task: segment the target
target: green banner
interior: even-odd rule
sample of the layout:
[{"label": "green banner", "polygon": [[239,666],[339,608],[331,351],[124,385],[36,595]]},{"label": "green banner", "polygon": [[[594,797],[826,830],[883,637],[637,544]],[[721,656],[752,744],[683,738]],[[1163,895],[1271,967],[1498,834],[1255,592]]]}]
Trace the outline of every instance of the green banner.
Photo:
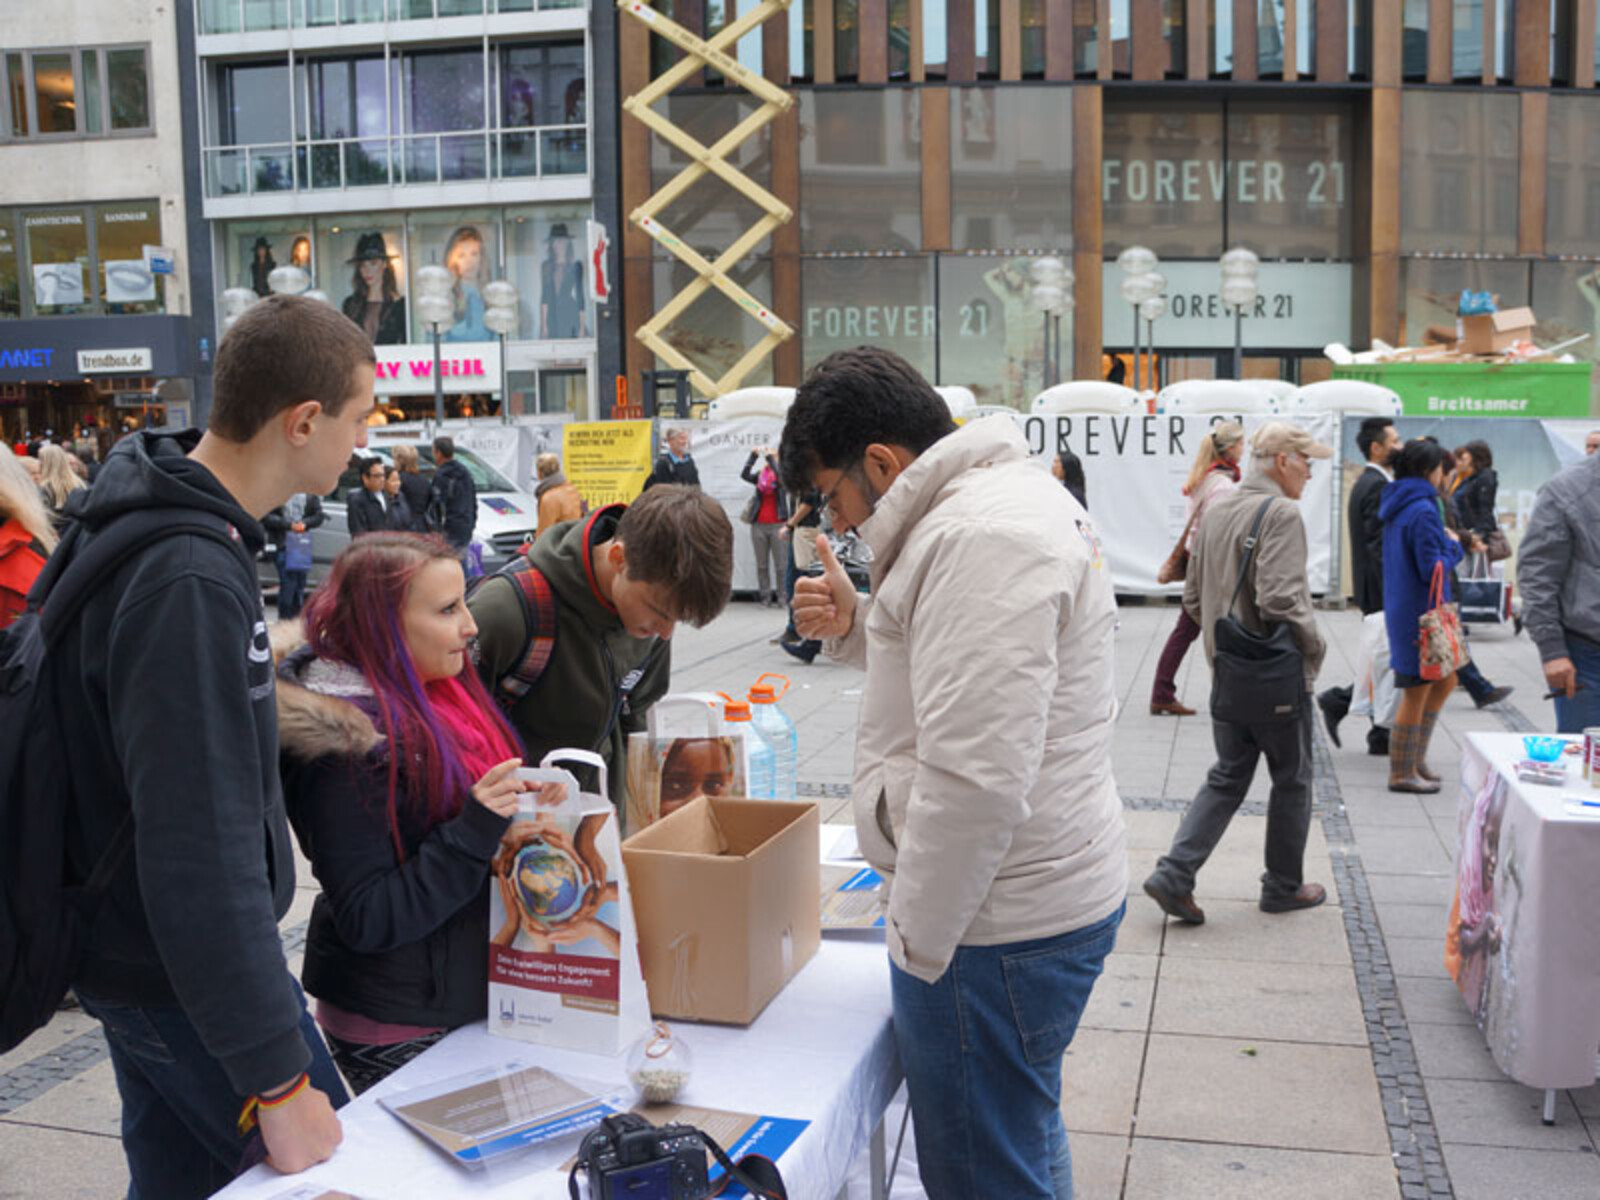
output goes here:
[{"label": "green banner", "polygon": [[1398,363],[1334,366],[1334,378],[1360,380],[1391,388],[1400,396],[1407,416],[1498,416],[1556,418],[1580,418],[1589,417],[1592,363]]}]

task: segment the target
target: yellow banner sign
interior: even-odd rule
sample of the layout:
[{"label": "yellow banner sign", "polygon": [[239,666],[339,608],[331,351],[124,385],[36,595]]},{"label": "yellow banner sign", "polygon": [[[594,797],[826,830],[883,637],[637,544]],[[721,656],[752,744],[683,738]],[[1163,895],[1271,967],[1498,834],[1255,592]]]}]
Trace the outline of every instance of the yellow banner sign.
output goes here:
[{"label": "yellow banner sign", "polygon": [[616,503],[630,503],[639,495],[652,468],[655,452],[651,420],[563,424],[563,466],[567,478],[576,485],[590,509]]}]

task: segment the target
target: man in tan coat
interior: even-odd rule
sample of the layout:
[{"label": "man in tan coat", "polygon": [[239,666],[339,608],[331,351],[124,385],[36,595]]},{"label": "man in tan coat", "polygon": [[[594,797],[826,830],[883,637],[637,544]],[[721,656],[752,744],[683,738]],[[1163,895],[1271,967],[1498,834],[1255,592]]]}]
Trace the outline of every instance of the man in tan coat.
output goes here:
[{"label": "man in tan coat", "polygon": [[956,429],[942,400],[912,367],[889,351],[865,347],[831,354],[807,377],[788,414],[779,459],[790,491],[818,490],[838,531],[854,528],[873,550],[872,595],[859,597],[822,536],[814,535],[826,575],[797,580],[793,611],[800,636],[825,638],[828,653],[866,667],[852,787],[856,829],[863,855],[885,877],[894,1027],[914,1109],[921,1180],[931,1200],[1071,1196],[1071,1164],[1060,1109],[1062,1060],[1122,918],[1127,880],[1123,816],[1111,766],[1116,611],[1109,571],[1086,512],[1029,454],[1015,422],[999,415]]},{"label": "man in tan coat", "polygon": [[[1303,882],[1303,858],[1311,817],[1313,707],[1309,698],[1326,650],[1312,608],[1307,572],[1306,532],[1296,504],[1310,477],[1313,459],[1329,459],[1333,451],[1297,427],[1277,420],[1262,426],[1252,439],[1252,454],[1245,482],[1213,505],[1196,535],[1184,590],[1184,607],[1202,629],[1208,662],[1215,663],[1215,626],[1231,610],[1252,633],[1263,634],[1269,624],[1287,624],[1302,657],[1306,692],[1291,718],[1248,724],[1212,717],[1218,759],[1185,814],[1171,846],[1143,887],[1167,914],[1189,924],[1203,924],[1204,912],[1193,900],[1196,874],[1215,848],[1247,792],[1260,758],[1265,757],[1272,777],[1260,909],[1274,914],[1316,906],[1326,898],[1322,885]],[[1241,585],[1240,567],[1253,532],[1257,540]]]},{"label": "man in tan coat", "polygon": [[577,486],[565,478],[559,456],[553,453],[542,453],[536,460],[537,483],[535,491],[538,506],[536,538],[555,525],[566,521],[579,519],[585,515],[586,507]]}]

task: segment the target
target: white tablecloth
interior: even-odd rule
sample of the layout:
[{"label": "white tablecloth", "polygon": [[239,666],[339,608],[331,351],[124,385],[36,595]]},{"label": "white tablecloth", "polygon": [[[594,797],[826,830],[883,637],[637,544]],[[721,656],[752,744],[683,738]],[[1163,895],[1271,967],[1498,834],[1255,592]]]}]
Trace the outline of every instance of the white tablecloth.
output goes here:
[{"label": "white tablecloth", "polygon": [[[814,958],[748,1029],[674,1022],[694,1053],[694,1076],[679,1102],[692,1105],[807,1120],[812,1123],[778,1162],[792,1200],[834,1200],[903,1078],[891,1031],[887,960],[882,937],[842,938],[829,935]],[[476,1173],[459,1168],[378,1105],[378,1097],[516,1058],[573,1077],[612,1082],[624,1080],[624,1060],[544,1048],[488,1035],[482,1023],[459,1030],[340,1111],[346,1139],[332,1160],[294,1178],[258,1166],[218,1194],[231,1200],[270,1200],[307,1183],[346,1190],[365,1200],[435,1200],[452,1195],[556,1200],[567,1196],[565,1175],[539,1165],[539,1154]],[[564,1145],[557,1162],[569,1156],[576,1142]]]},{"label": "white tablecloth", "polygon": [[[1470,734],[1463,755],[1458,816],[1457,886],[1445,956],[1501,1070],[1524,1085],[1544,1089],[1583,1088],[1595,1082],[1596,1051],[1600,1044],[1600,808],[1570,809],[1574,801],[1600,800],[1600,791],[1584,781],[1578,756],[1567,756],[1567,784],[1561,788],[1521,782],[1514,764],[1526,756],[1520,734]],[[1498,946],[1488,946],[1479,957],[1455,954],[1457,923],[1471,929],[1475,909],[1487,911],[1498,925]],[[1492,887],[1483,889],[1484,862],[1493,862]],[[1475,885],[1481,898],[1474,904],[1466,898]],[[1484,841],[1492,843],[1489,857],[1481,852]]]}]

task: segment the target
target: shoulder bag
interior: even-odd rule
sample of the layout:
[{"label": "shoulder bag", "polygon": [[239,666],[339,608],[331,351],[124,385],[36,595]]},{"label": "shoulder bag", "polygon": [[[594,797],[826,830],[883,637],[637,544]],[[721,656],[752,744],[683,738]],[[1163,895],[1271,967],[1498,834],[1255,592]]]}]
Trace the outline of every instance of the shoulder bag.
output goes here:
[{"label": "shoulder bag", "polygon": [[1259,507],[1245,542],[1236,584],[1227,613],[1215,622],[1211,713],[1215,720],[1248,725],[1290,722],[1299,718],[1307,698],[1303,656],[1288,624],[1274,622],[1261,635],[1248,628],[1234,613],[1245,582],[1264,518],[1273,498],[1269,497]]},{"label": "shoulder bag", "polygon": [[1426,680],[1439,680],[1447,677],[1466,664],[1469,659],[1456,604],[1443,601],[1445,569],[1442,562],[1436,562],[1431,582],[1429,596],[1430,609],[1420,616],[1418,623],[1419,675]]},{"label": "shoulder bag", "polygon": [[1157,572],[1157,582],[1162,585],[1185,580],[1190,557],[1189,539],[1201,510],[1201,505],[1197,504],[1189,517],[1177,543]]}]

